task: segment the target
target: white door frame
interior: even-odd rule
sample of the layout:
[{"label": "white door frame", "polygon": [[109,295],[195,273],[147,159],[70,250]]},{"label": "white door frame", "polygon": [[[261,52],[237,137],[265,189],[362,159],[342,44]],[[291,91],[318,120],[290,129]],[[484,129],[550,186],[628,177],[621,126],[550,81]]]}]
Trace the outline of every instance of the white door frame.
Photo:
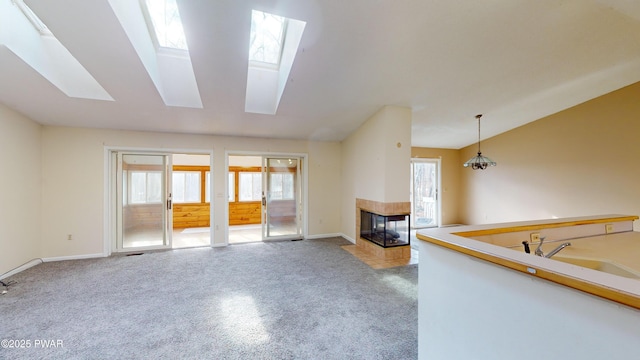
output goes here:
[{"label": "white door frame", "polygon": [[[262,191],[262,202],[263,204],[261,217],[262,227],[262,241],[279,240],[300,239],[300,235],[304,237],[302,233],[302,220],[300,216],[302,210],[298,203],[302,204],[302,184],[301,179],[302,175],[301,171],[304,167],[306,162],[302,157],[292,155],[282,156],[276,156],[266,155],[262,157],[262,172],[263,176],[262,181],[263,186]],[[296,203],[295,207],[296,211],[295,215],[296,219],[296,235],[270,235],[270,226],[271,224],[269,219],[270,195],[270,178],[269,161],[272,159],[286,159],[288,158],[295,158],[298,163],[296,170],[296,184],[298,184],[300,192],[298,192],[298,188],[296,187],[295,192],[296,194],[295,199]]]},{"label": "white door frame", "polygon": [[[111,211],[116,219],[116,240],[112,245],[112,252],[127,252],[151,250],[170,249],[172,245],[172,210],[169,205],[171,200],[171,165],[172,161],[170,153],[154,153],[125,150],[111,153],[112,157],[117,157],[117,164],[115,164],[115,177],[116,183],[114,195],[115,195],[115,207]],[[162,157],[163,172],[162,187],[164,191],[161,195],[160,205],[163,209],[162,220],[163,234],[163,241],[162,245],[139,246],[125,249],[124,244],[123,214],[124,206],[122,202],[123,194],[118,191],[124,189],[123,173],[122,164],[126,155],[137,156],[147,156]],[[120,188],[117,184],[119,179],[123,184]],[[127,190],[130,185],[127,181]]]},{"label": "white door frame", "polygon": [[308,154],[304,153],[271,152],[249,151],[243,151],[225,150],[225,195],[225,202],[226,206],[224,207],[225,229],[225,245],[229,245],[229,207],[228,194],[227,194],[229,186],[228,180],[229,166],[229,156],[248,156],[271,157],[298,157],[302,159],[302,175],[303,179],[301,184],[302,188],[302,222],[301,226],[303,239],[308,237]]},{"label": "white door frame", "polygon": [[[214,153],[213,149],[154,148],[143,148],[123,146],[104,146],[104,213],[103,222],[104,226],[103,231],[103,250],[105,255],[109,256],[115,251],[116,231],[116,216],[113,211],[117,205],[116,203],[115,192],[116,185],[113,181],[115,177],[111,161],[111,153],[116,152],[128,151],[135,152],[142,152],[152,154],[196,154],[209,155],[211,176],[210,189],[211,198],[210,207],[210,246],[214,247],[214,209],[213,202],[214,178],[213,173],[214,157]],[[143,250],[142,248],[137,250]]]}]

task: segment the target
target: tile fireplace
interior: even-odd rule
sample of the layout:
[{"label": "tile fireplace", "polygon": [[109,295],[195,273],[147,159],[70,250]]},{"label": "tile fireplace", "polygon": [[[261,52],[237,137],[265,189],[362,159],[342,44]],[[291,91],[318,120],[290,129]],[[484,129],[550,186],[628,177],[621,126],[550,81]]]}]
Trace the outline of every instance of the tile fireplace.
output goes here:
[{"label": "tile fireplace", "polygon": [[[396,261],[405,260],[410,261],[411,255],[409,224],[409,219],[411,206],[410,202],[381,202],[372,200],[356,198],[356,205],[355,209],[356,213],[356,250],[369,254],[374,258],[384,261]],[[361,222],[365,221],[364,228],[364,234],[361,232],[363,228]],[[370,213],[374,215],[365,215],[363,219],[363,213]]]}]

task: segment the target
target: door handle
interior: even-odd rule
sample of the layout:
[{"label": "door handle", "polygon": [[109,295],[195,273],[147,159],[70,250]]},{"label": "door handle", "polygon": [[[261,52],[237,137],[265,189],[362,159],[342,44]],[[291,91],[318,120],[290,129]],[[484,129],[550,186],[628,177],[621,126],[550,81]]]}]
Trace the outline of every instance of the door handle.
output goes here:
[{"label": "door handle", "polygon": [[262,196],[262,206],[266,206],[266,197],[264,196]]},{"label": "door handle", "polygon": [[172,201],[171,199],[167,199],[167,210],[171,210],[172,208]]}]

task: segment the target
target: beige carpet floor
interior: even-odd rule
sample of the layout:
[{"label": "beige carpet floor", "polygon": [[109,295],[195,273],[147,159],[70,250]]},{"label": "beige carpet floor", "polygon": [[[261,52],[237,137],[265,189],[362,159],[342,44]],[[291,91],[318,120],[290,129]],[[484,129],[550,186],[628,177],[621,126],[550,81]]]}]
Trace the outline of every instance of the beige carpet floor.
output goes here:
[{"label": "beige carpet floor", "polygon": [[0,359],[11,359],[413,359],[417,358],[417,265],[374,270],[340,247],[349,243],[341,238],[242,244],[221,248],[198,248],[146,253],[136,256],[115,256],[107,258],[44,263],[2,280],[15,282],[0,299],[0,339],[23,340],[24,348],[0,348]]}]

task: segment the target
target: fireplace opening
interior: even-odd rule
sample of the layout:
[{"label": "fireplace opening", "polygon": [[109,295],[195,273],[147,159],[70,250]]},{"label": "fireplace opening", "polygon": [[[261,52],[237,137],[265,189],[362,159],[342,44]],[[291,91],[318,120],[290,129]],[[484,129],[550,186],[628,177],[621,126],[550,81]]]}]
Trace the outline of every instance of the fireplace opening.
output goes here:
[{"label": "fireplace opening", "polygon": [[374,213],[361,209],[360,237],[370,241],[385,248],[390,247],[410,245],[410,240],[409,231],[410,215],[382,215]]}]

